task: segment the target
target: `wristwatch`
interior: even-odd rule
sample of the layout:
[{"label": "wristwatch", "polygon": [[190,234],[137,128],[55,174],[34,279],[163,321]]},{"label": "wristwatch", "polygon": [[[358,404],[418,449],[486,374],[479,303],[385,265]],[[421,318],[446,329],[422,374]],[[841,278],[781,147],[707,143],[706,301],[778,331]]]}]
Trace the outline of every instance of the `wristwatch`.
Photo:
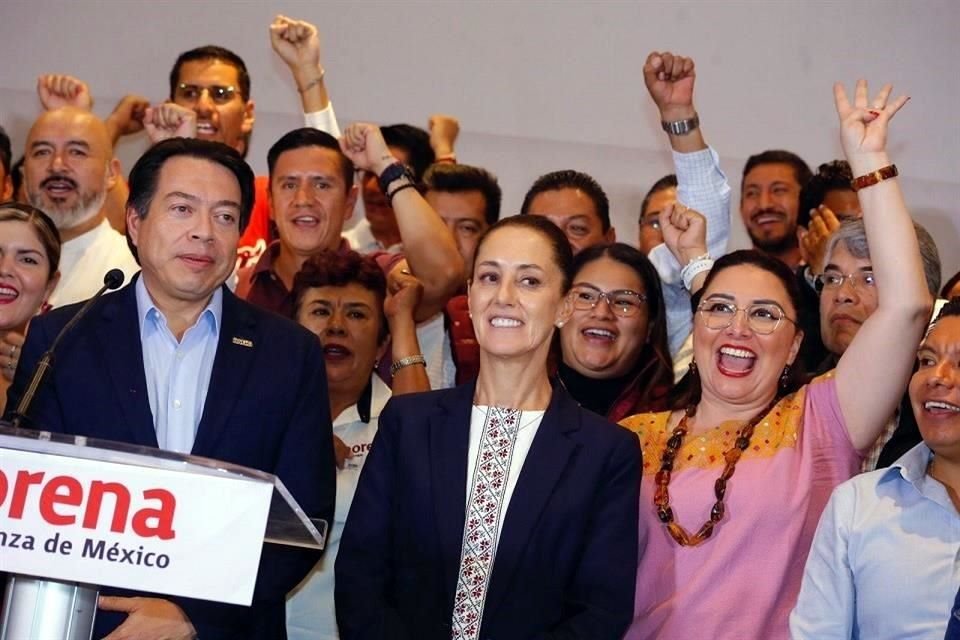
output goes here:
[{"label": "wristwatch", "polygon": [[661,124],[664,131],[670,134],[680,136],[688,134],[699,127],[699,116],[696,114],[691,118],[670,122],[662,121]]},{"label": "wristwatch", "polygon": [[378,178],[378,182],[381,192],[385,195],[388,193],[390,185],[397,180],[405,177],[412,184],[416,184],[415,178],[410,169],[400,162],[395,162],[387,167]]}]

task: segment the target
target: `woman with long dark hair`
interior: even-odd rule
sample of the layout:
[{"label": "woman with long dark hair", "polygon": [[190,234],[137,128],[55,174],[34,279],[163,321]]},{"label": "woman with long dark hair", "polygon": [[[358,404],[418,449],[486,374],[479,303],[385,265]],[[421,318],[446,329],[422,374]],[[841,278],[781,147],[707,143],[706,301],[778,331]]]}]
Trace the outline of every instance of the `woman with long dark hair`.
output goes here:
[{"label": "woman with long dark hair", "polygon": [[[626,638],[788,638],[788,616],[799,591],[803,567],[818,520],[833,487],[857,473],[864,452],[874,443],[906,387],[917,345],[929,318],[930,301],[914,229],[886,150],[887,123],[906,101],[905,97],[888,102],[891,87],[887,84],[869,104],[866,83],[860,80],[852,106],[842,86],[834,87],[844,151],[857,179],[879,298],[877,310],[865,321],[833,373],[798,387],[791,376],[804,333],[797,327],[798,297],[794,275],[779,261],[754,251],[737,251],[717,260],[694,301],[694,376],[690,393],[666,412],[632,416],[622,423],[639,435],[645,455],[640,520],[641,545],[646,547],[638,567],[635,618]],[[675,210],[676,228],[702,231],[702,225],[688,224],[689,214]]]},{"label": "woman with long dark hair", "polygon": [[666,409],[666,396],[673,383],[672,363],[667,341],[666,315],[660,280],[652,263],[637,249],[621,243],[594,246],[581,252],[574,258],[572,285],[570,294],[572,313],[560,330],[562,357],[557,373],[558,378],[567,390],[582,406],[617,422],[632,413]]}]

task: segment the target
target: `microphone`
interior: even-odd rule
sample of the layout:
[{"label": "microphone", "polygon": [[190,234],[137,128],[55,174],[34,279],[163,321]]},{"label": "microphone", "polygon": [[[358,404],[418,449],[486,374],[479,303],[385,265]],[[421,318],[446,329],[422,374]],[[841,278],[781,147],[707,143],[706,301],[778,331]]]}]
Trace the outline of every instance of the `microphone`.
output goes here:
[{"label": "microphone", "polygon": [[63,328],[58,334],[50,347],[41,357],[31,378],[30,382],[13,415],[12,425],[16,428],[21,428],[21,422],[27,418],[27,413],[35,395],[52,365],[54,353],[60,342],[86,314],[105,292],[119,288],[125,279],[124,273],[119,269],[114,268],[106,273],[103,280],[103,285],[80,309]]}]

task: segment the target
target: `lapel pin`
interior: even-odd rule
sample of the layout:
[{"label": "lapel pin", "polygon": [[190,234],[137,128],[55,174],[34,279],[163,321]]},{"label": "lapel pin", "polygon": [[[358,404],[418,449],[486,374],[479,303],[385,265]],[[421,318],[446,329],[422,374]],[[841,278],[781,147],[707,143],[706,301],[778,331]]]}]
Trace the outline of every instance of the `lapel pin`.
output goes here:
[{"label": "lapel pin", "polygon": [[248,339],[237,337],[232,337],[232,343],[241,346],[249,348],[253,348],[254,345],[252,341]]}]

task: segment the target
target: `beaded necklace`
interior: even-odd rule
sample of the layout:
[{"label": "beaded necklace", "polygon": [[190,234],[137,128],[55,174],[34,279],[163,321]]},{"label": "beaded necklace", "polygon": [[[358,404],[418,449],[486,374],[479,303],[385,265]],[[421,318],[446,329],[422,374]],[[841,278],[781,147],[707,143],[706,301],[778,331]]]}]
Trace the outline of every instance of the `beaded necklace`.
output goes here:
[{"label": "beaded necklace", "polygon": [[714,488],[716,500],[711,510],[709,518],[693,536],[674,520],[674,515],[670,504],[668,488],[676,456],[688,431],[687,426],[688,419],[696,414],[696,405],[688,406],[681,421],[673,431],[667,442],[661,458],[661,467],[655,477],[657,487],[653,501],[660,521],[665,524],[672,538],[681,546],[698,546],[712,535],[715,525],[723,518],[725,511],[724,500],[727,482],[734,473],[736,465],[742,454],[749,446],[755,427],[773,408],[779,399],[774,397],[771,403],[742,427],[738,434],[733,446],[724,453],[725,465],[722,473],[715,483]]}]

